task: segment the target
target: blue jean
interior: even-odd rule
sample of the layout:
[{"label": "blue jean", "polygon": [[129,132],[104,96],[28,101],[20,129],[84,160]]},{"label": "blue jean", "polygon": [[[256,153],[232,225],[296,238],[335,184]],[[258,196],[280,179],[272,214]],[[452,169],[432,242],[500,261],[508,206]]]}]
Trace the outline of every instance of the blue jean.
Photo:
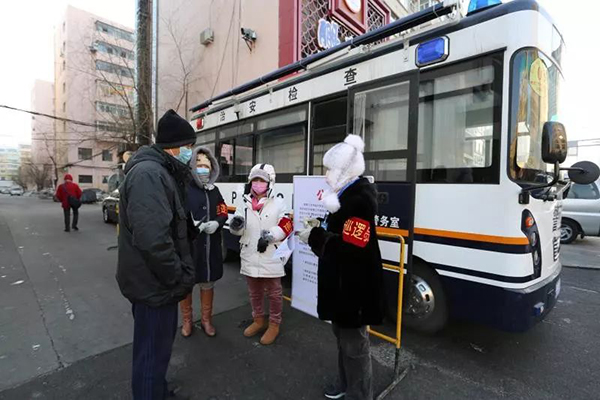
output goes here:
[{"label": "blue jean", "polygon": [[163,400],[167,395],[166,374],[171,356],[173,344],[177,329],[178,319],[177,303],[155,308],[139,303],[133,303],[132,308],[134,320],[133,360],[132,367],[132,390],[134,400]]}]

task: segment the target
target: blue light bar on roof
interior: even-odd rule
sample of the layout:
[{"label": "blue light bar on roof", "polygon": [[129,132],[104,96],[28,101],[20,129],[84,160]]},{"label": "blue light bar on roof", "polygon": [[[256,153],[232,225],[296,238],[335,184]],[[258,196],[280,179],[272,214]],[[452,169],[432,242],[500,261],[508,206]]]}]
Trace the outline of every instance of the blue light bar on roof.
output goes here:
[{"label": "blue light bar on roof", "polygon": [[446,60],[449,54],[449,42],[447,37],[439,37],[420,44],[418,46],[416,50],[416,65],[419,67],[426,66]]},{"label": "blue light bar on roof", "polygon": [[492,6],[498,5],[502,3],[501,0],[470,0],[470,3],[469,3],[467,15],[468,15],[477,11],[479,11]]}]

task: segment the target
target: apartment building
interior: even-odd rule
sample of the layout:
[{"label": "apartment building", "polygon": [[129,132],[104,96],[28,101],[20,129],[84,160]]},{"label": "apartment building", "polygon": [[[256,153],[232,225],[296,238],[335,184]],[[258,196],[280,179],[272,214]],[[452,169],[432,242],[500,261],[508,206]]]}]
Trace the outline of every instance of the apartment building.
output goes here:
[{"label": "apartment building", "polygon": [[134,52],[134,41],[133,30],[69,5],[62,19],[58,24],[55,34],[55,61],[54,110],[56,115],[69,120],[54,122],[55,153],[60,175],[70,173],[78,184],[84,188],[92,187],[107,190],[109,177],[113,174],[117,163],[118,153],[123,151],[133,136]]},{"label": "apartment building", "polygon": [[17,175],[19,170],[20,164],[20,156],[19,149],[15,147],[0,147],[0,187],[9,187],[13,186],[13,177]]},{"label": "apartment building", "polygon": [[[54,121],[49,118],[40,116],[32,115],[31,120],[31,159],[33,163],[40,167],[52,167],[55,149]],[[54,86],[52,82],[35,79],[31,94],[31,110],[36,112],[50,115],[54,115]]]}]

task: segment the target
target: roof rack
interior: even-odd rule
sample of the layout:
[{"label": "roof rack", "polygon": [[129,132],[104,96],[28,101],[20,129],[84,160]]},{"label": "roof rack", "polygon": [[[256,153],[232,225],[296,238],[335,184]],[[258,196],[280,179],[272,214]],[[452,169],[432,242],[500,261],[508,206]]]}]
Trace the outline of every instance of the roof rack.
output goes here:
[{"label": "roof rack", "polygon": [[413,28],[438,18],[449,14],[458,7],[458,0],[446,0],[442,3],[436,4],[428,8],[395,21],[382,27],[343,42],[338,45],[307,57],[246,83],[214,97],[200,104],[190,108],[190,112],[197,112],[209,106],[216,101],[232,96],[238,95],[301,70],[305,70],[310,64],[325,58],[346,48],[354,48],[362,45],[366,45]]}]

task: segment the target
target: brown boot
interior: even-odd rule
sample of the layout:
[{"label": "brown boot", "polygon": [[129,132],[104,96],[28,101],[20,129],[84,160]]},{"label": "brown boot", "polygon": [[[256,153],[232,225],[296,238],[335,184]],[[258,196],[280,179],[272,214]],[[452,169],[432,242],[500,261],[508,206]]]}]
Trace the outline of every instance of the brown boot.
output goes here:
[{"label": "brown boot", "polygon": [[254,318],[254,322],[248,327],[244,330],[244,336],[247,337],[252,337],[259,333],[267,328],[266,322],[264,317],[257,317],[259,318]]},{"label": "brown boot", "polygon": [[262,337],[260,341],[261,344],[265,345],[269,345],[273,343],[276,339],[279,333],[279,324],[274,324],[276,323],[269,322],[269,325],[267,330]]},{"label": "brown boot", "polygon": [[212,314],[214,293],[214,289],[210,289],[208,290],[201,290],[201,326],[207,336],[212,337],[216,336],[216,331],[212,323]]},{"label": "brown boot", "polygon": [[180,302],[180,307],[182,315],[183,322],[181,330],[182,337],[189,337],[192,333],[193,328],[192,313],[192,294],[190,293],[185,299]]}]

